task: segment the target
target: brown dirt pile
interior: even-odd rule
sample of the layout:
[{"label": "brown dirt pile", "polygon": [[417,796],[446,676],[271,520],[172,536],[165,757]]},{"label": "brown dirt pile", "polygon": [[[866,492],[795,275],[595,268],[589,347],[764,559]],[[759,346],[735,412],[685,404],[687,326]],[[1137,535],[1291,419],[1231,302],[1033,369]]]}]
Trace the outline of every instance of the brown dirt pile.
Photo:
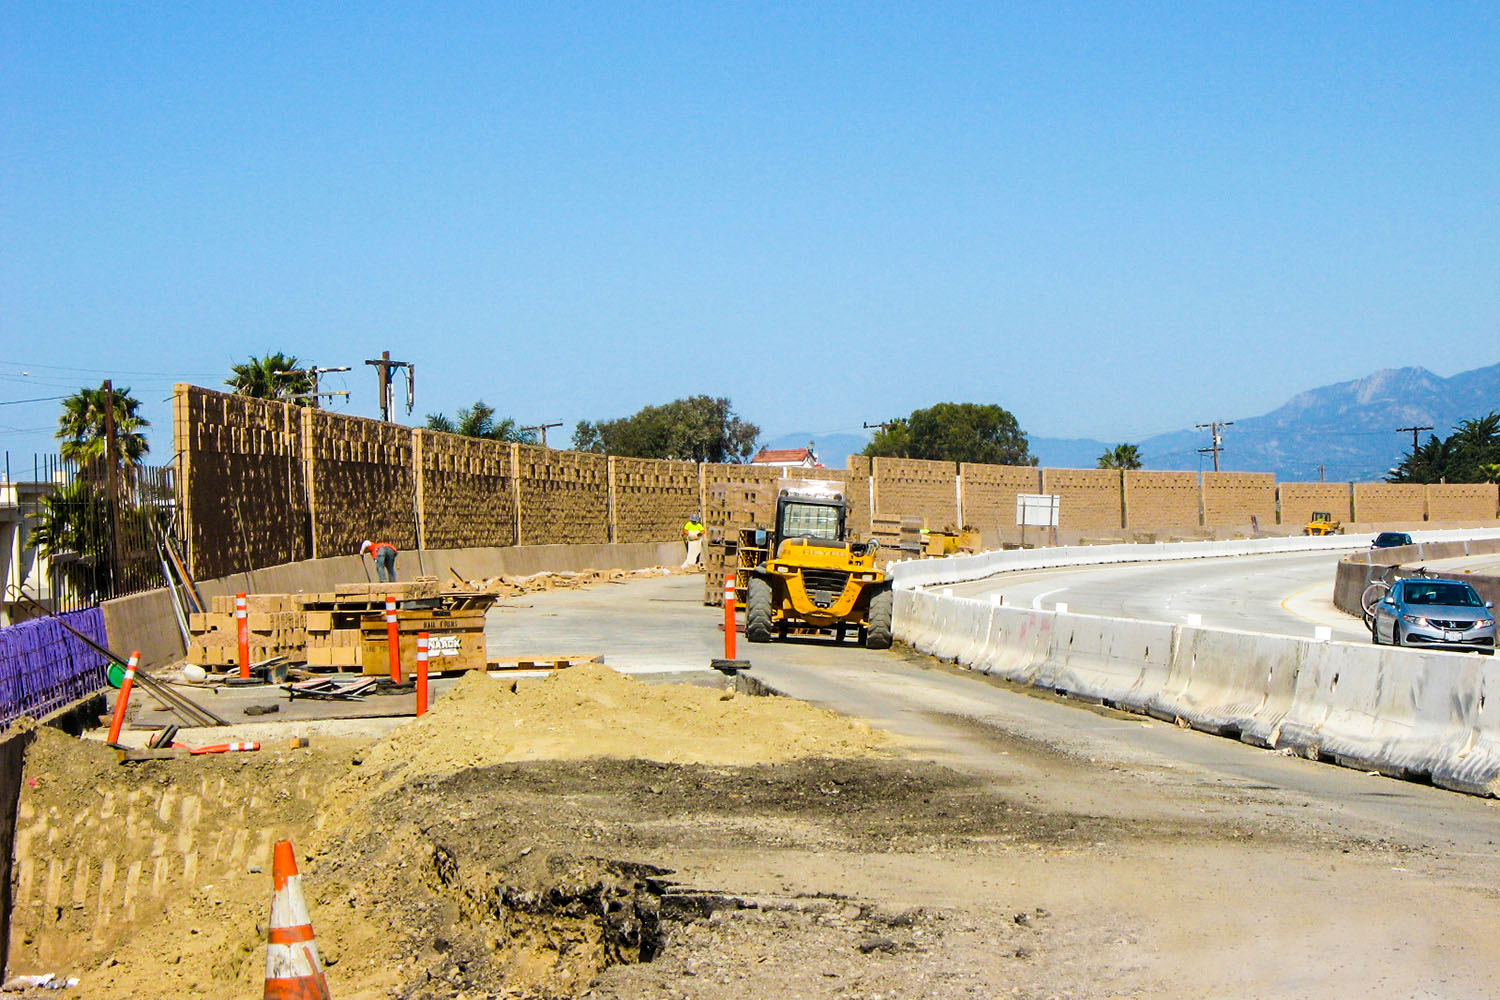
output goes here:
[{"label": "brown dirt pile", "polygon": [[857,721],[791,699],[748,696],[689,684],[649,685],[596,663],[556,671],[543,682],[521,685],[471,671],[428,714],[372,747],[363,762],[373,770],[397,769],[403,781],[418,775],[442,775],[473,767],[528,760],[569,760],[595,757],[638,758],[673,763],[752,765],[816,756],[847,757],[869,755],[892,745],[891,737]]},{"label": "brown dirt pile", "polygon": [[[342,997],[386,997],[405,988],[423,997],[435,958],[391,928],[472,923],[511,943],[484,948],[485,983],[544,984],[542,992],[570,993],[593,973],[601,950],[647,947],[629,919],[611,931],[590,917],[600,899],[624,900],[628,917],[645,885],[629,865],[578,858],[571,849],[603,832],[585,817],[559,842],[550,842],[556,816],[546,791],[531,801],[527,823],[490,830],[491,846],[478,857],[466,850],[463,883],[454,882],[420,817],[446,811],[431,795],[416,815],[395,805],[437,781],[484,773],[488,790],[478,797],[502,809],[512,780],[494,769],[544,765],[564,771],[611,759],[659,770],[650,798],[676,786],[669,775],[682,766],[765,765],[787,760],[876,759],[890,738],[858,722],[788,699],[756,697],[689,685],[647,685],[597,664],[555,672],[549,679],[519,686],[472,672],[425,716],[377,743],[319,740],[312,750],[290,750],[269,741],[262,752],[119,765],[112,750],[45,729],[28,753],[17,854],[21,861],[11,967],[80,975],[90,996],[215,998],[254,994],[262,976],[271,843],[289,836],[301,855],[321,945],[334,964]],[[511,886],[503,917],[478,918],[485,884]],[[454,815],[482,819],[488,813],[468,803]],[[503,857],[523,868],[499,874],[493,866]],[[610,853],[618,831],[594,846]],[[517,842],[538,846],[521,861]]]}]

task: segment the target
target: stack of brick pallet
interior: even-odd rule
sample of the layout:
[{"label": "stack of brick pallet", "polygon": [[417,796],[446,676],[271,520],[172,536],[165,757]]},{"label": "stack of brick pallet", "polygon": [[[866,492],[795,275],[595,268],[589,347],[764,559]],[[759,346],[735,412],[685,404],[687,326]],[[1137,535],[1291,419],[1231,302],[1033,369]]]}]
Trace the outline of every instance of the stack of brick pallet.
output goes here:
[{"label": "stack of brick pallet", "polygon": [[[247,599],[250,660],[254,662],[278,656],[300,659],[305,640],[305,617],[290,595],[251,595]],[[188,652],[188,659],[203,666],[227,666],[238,662],[238,628],[234,613],[235,598],[231,595],[212,598],[211,611],[191,614],[190,621],[191,640]]]},{"label": "stack of brick pallet", "polygon": [[[703,554],[705,573],[704,604],[722,606],[724,581],[729,569],[738,567],[740,533],[757,527],[769,529],[775,515],[779,470],[744,467],[740,477],[716,479],[708,481],[705,509],[706,543]],[[741,591],[746,581],[740,580]]]},{"label": "stack of brick pallet", "polygon": [[[484,613],[495,600],[495,593],[445,588],[433,577],[402,583],[338,585],[333,592],[285,595],[251,595],[247,597],[250,659],[254,662],[281,655],[314,668],[348,668],[361,666],[363,659],[362,619],[383,614],[387,596],[395,598],[403,612],[414,610],[462,611],[478,618],[481,632]],[[214,597],[211,612],[192,616],[188,660],[204,666],[229,666],[238,663],[238,631],[233,613],[235,597]]]}]

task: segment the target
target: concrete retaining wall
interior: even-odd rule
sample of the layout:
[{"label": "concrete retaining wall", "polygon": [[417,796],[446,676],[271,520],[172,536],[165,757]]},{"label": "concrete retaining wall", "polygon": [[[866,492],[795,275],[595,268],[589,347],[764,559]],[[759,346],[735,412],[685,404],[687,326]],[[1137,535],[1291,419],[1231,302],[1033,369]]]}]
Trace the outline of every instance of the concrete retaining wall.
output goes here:
[{"label": "concrete retaining wall", "polygon": [[[1426,540],[1426,535],[1414,535],[1414,545],[1355,552],[1340,562],[1336,570],[1333,604],[1346,613],[1356,615],[1362,614],[1361,595],[1372,582],[1390,583],[1403,575],[1402,566],[1417,566],[1436,560],[1500,552],[1500,540],[1477,531],[1462,541],[1442,541]],[[1462,580],[1471,583],[1487,601],[1494,601],[1500,607],[1500,578],[1466,573],[1434,572],[1435,576]]]}]

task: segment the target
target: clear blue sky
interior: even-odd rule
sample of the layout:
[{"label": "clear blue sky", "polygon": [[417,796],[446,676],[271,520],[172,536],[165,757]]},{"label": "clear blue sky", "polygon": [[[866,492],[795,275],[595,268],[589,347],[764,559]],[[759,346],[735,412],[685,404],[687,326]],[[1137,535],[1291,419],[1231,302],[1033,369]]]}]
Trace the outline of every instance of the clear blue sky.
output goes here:
[{"label": "clear blue sky", "polygon": [[[329,386],[354,390],[348,412],[376,413],[375,376],[360,363],[385,349],[417,364],[417,414],[453,410],[480,397],[525,422],[592,420],[693,393],[725,395],[767,434],[842,431],[943,400],[1001,403],[1033,434],[1126,440],[1207,420],[1255,416],[1307,388],[1411,363],[1448,375],[1500,359],[1500,5],[1485,3],[1003,4],[157,4],[11,3],[0,7],[0,402],[57,395],[112,375],[146,401],[156,459],[170,457],[170,383],[218,384],[234,362],[275,349],[358,369]],[[0,441],[14,455],[50,449],[56,402],[0,405]]]}]

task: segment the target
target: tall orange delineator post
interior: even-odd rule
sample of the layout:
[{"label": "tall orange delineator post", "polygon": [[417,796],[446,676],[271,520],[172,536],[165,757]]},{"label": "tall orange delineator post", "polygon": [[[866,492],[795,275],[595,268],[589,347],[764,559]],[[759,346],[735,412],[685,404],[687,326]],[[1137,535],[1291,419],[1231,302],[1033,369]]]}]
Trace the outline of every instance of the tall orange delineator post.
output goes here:
[{"label": "tall orange delineator post", "polygon": [[273,897],[268,928],[268,941],[263,1000],[332,1000],[301,887],[301,880],[292,845],[289,841],[280,841],[275,845],[273,857]]},{"label": "tall orange delineator post", "polygon": [[724,635],[725,659],[731,661],[736,659],[736,573],[732,571],[727,574],[725,581],[723,603],[725,612]]},{"label": "tall orange delineator post", "polygon": [[419,632],[417,639],[416,713],[418,717],[425,714],[428,708],[428,664],[429,632]]},{"label": "tall orange delineator post", "polygon": [[133,651],[128,659],[119,695],[116,704],[109,732],[108,740],[109,744],[117,744],[123,724],[130,696],[139,659],[139,651]]},{"label": "tall orange delineator post", "polygon": [[737,627],[735,610],[736,602],[737,574],[732,570],[726,575],[723,594],[724,618],[723,628],[724,634],[724,659],[711,659],[710,667],[731,676],[751,667],[750,661],[736,658],[737,643],[736,636]]},{"label": "tall orange delineator post", "polygon": [[240,678],[250,678],[248,614],[247,607],[247,595],[243,593],[237,593],[235,599],[235,614],[238,636],[239,674]]},{"label": "tall orange delineator post", "polygon": [[399,633],[396,602],[395,597],[387,596],[386,601],[385,616],[389,649],[390,677],[393,683],[400,685],[403,681],[400,664]]}]

